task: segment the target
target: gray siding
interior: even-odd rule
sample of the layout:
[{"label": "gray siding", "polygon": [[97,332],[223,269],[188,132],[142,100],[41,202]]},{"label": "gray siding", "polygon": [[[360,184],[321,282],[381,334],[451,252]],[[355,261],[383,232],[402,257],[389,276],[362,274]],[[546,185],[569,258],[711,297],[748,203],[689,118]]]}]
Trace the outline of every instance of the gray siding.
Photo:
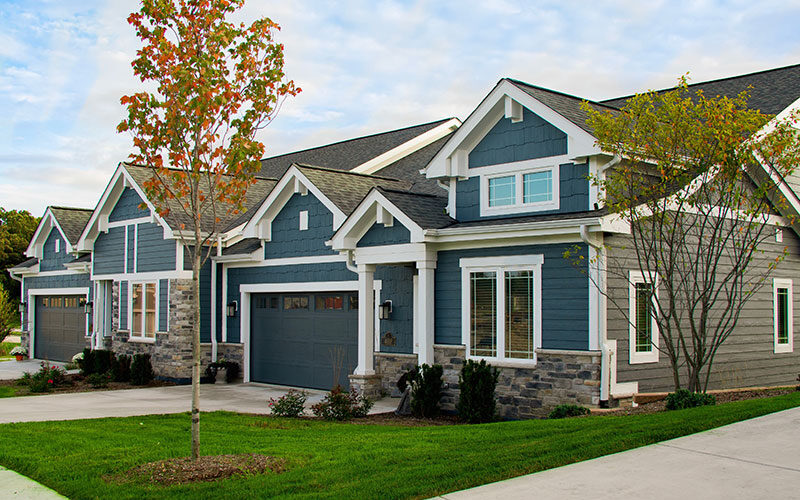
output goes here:
[{"label": "gray siding", "polygon": [[120,318],[119,329],[124,330],[128,330],[128,281],[121,281],[119,285],[119,306]]},{"label": "gray siding", "polygon": [[[542,269],[542,348],[588,350],[588,277],[563,258],[563,252],[574,245],[539,245],[527,246],[445,251],[439,252],[435,280],[435,342],[439,344],[462,344],[461,269],[459,263],[459,258],[541,254],[545,255]],[[586,245],[581,245],[583,256],[587,255]]]},{"label": "gray siding", "polygon": [[125,235],[125,227],[115,227],[109,228],[108,233],[100,233],[95,242],[92,256],[93,262],[93,270],[94,274],[119,274],[125,271],[124,255]]},{"label": "gray siding", "polygon": [[[292,196],[272,223],[272,240],[265,243],[265,258],[277,258],[316,255],[324,255],[336,253],[323,244],[333,235],[333,214],[310,193],[304,196],[296,193]],[[299,231],[299,212],[308,210],[308,230]]]},{"label": "gray siding", "polygon": [[169,303],[169,280],[165,279],[161,279],[159,282],[159,318],[158,331],[167,331],[168,327]]},{"label": "gray siding", "polygon": [[393,227],[384,227],[383,224],[374,224],[364,235],[359,241],[357,246],[364,247],[388,245],[410,243],[411,239],[410,231],[395,219]]},{"label": "gray siding", "polygon": [[135,251],[136,233],[133,225],[126,227],[127,239],[126,245],[127,247],[127,255],[126,270],[129,274],[135,272]]},{"label": "gray siding", "polygon": [[480,182],[477,176],[456,182],[456,218],[460,221],[470,221],[482,219],[494,219],[536,214],[541,215],[557,213],[571,213],[589,210],[589,193],[588,164],[574,164],[570,163],[559,166],[559,174],[560,206],[558,210],[527,212],[522,212],[504,216],[480,217]]},{"label": "gray siding", "polygon": [[[76,260],[66,252],[66,242],[58,230],[54,226],[51,231],[43,246],[43,257],[40,262],[40,271],[47,271],[64,270],[64,264]],[[55,246],[57,240],[59,243],[59,252],[55,252]]]},{"label": "gray siding", "polygon": [[469,169],[478,167],[567,154],[567,135],[528,109],[523,107],[523,121],[513,124],[510,119],[502,118],[469,154]]},{"label": "gray siding", "polygon": [[[89,288],[89,300],[92,300],[92,289],[89,273],[76,273],[71,274],[52,276],[24,277],[21,289],[21,296],[24,300],[28,300],[27,293],[32,289],[61,288],[68,288],[85,287]],[[22,321],[22,328],[27,331],[27,311],[30,310],[30,303],[23,316]]]},{"label": "gray siding", "polygon": [[[800,241],[790,229],[783,231],[783,244],[771,243],[764,247],[766,251],[754,265],[764,265],[781,253],[784,246],[788,247],[790,253],[760,290],[745,305],[736,328],[720,348],[713,364],[709,388],[714,389],[755,386],[794,385],[800,364],[800,337],[796,333],[800,327]],[[626,279],[627,271],[637,269],[634,251],[624,236],[606,236],[606,244],[614,248],[608,259],[609,272],[608,287],[610,298],[608,302],[608,338],[617,341],[617,382],[638,382],[639,392],[653,392],[670,391],[674,389],[672,374],[667,356],[660,352],[658,363],[629,364],[628,283]],[[773,350],[773,310],[772,277],[793,279],[794,317],[794,352],[775,354]],[[681,374],[685,382],[686,372],[682,369]]]},{"label": "gray siding", "polygon": [[[413,278],[415,271],[413,267],[407,266],[377,266],[374,278],[382,280],[381,301],[391,300],[393,310],[389,320],[380,320],[380,326],[381,340],[380,351],[395,353],[413,353]],[[384,345],[384,338],[388,332],[394,340],[395,346]]]},{"label": "gray siding", "polygon": [[137,261],[137,272],[147,272],[175,270],[176,262],[176,240],[164,240],[164,230],[160,225],[152,223],[138,224]]},{"label": "gray siding", "polygon": [[136,191],[130,188],[125,188],[116,204],[109,215],[109,221],[114,222],[138,218],[144,217],[148,217],[150,214],[149,210],[143,210],[138,207],[143,201],[136,192]]}]

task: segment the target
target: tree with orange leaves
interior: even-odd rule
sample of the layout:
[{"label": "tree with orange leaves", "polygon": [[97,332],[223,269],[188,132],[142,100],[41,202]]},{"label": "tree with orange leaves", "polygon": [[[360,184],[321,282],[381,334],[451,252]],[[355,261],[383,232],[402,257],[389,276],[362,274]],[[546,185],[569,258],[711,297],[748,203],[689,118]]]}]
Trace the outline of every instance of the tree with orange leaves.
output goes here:
[{"label": "tree with orange leaves", "polygon": [[132,162],[151,167],[152,177],[142,186],[161,216],[177,211],[184,222],[176,233],[184,246],[191,249],[193,290],[192,381],[192,458],[199,458],[200,301],[199,272],[209,257],[221,228],[222,217],[243,211],[247,189],[253,183],[266,147],[255,138],[256,133],[271,122],[286,97],[296,95],[301,89],[285,78],[283,47],[274,37],[279,26],[268,18],[259,19],[248,26],[225,20],[243,6],[245,0],[143,0],[141,9],[127,17],[143,44],[132,64],[135,75],[155,89],[121,97],[121,103],[127,107],[128,115],[118,126],[118,132],[131,132],[137,152],[131,155]]}]

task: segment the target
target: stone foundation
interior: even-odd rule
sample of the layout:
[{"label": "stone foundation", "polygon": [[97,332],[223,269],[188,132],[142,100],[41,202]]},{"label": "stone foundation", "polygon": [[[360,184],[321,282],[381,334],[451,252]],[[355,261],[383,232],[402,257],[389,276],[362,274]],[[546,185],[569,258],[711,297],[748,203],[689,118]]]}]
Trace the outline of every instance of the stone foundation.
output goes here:
[{"label": "stone foundation", "polygon": [[379,374],[371,375],[359,375],[349,374],[350,388],[355,390],[359,393],[374,401],[381,397],[381,382],[382,378]]},{"label": "stone foundation", "polygon": [[393,397],[399,397],[400,393],[396,385],[396,383],[403,374],[416,366],[418,358],[416,354],[406,354],[384,353],[375,353],[375,366],[376,374],[381,377],[381,393]]},{"label": "stone foundation", "polygon": [[[225,343],[217,343],[217,360],[233,361],[239,364],[240,368],[240,377],[243,376],[244,371],[243,352],[243,344]],[[203,343],[201,346],[201,369],[204,370],[211,362],[212,344],[208,343]]]}]

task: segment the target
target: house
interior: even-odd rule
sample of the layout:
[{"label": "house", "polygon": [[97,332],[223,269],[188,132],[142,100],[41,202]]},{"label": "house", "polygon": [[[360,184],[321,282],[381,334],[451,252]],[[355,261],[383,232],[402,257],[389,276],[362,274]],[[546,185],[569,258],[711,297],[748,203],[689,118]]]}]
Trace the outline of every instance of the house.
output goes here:
[{"label": "house", "polygon": [[[205,361],[222,358],[240,361],[246,381],[315,388],[348,385],[372,396],[392,392],[401,372],[418,363],[441,363],[448,386],[442,403],[452,409],[457,398],[458,373],[465,359],[485,359],[501,370],[497,391],[503,417],[530,418],[561,402],[595,405],[643,392],[670,390],[672,383],[668,362],[654,348],[636,343],[635,326],[596,287],[601,270],[577,267],[563,252],[576,248],[589,262],[603,243],[624,240],[629,229],[608,215],[589,176],[601,174],[614,160],[597,147],[579,98],[507,78],[501,80],[464,121],[447,119],[264,159],[260,175],[248,195],[248,209],[243,216],[229,218],[201,275],[201,336]],[[24,282],[27,339],[35,356],[53,353],[37,310],[47,276],[75,279],[73,288],[58,283],[50,295],[82,297],[93,306],[85,319],[85,343],[125,353],[150,352],[157,375],[183,381],[190,375],[191,288],[185,249],[177,239],[180,221],[158,215],[140,187],[150,174],[146,168],[120,163],[95,209],[86,214],[79,236],[65,234],[57,208],[49,209],[27,253],[32,259],[9,271]],[[795,227],[784,227],[770,252],[790,251],[775,275],[775,287],[763,290],[748,305],[748,312],[719,354],[712,379],[714,388],[789,384],[795,379],[799,357],[793,350],[793,278],[800,268],[800,241]],[[710,95],[735,95],[752,85],[750,105],[775,115],[793,106],[800,97],[800,65],[692,85]],[[626,284],[609,280],[607,294],[635,309],[637,297]],[[800,214],[800,177],[782,180],[780,186]],[[61,270],[50,236],[70,241]],[[603,111],[621,108],[625,97],[588,104]],[[790,324],[788,337],[775,334],[778,321]],[[788,297],[789,308],[777,308],[777,296]]]}]

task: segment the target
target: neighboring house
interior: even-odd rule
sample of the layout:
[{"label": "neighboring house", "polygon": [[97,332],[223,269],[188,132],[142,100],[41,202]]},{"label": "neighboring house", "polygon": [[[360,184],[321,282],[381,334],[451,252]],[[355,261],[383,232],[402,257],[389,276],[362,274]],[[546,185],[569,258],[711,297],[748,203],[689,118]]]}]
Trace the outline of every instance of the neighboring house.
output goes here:
[{"label": "neighboring house", "polygon": [[[601,175],[613,158],[598,149],[579,98],[503,78],[464,122],[444,120],[265,159],[245,215],[225,222],[226,227],[201,278],[201,336],[206,360],[224,358],[242,362],[245,381],[320,388],[349,384],[371,395],[391,392],[402,371],[417,363],[441,363],[448,386],[443,402],[451,410],[457,398],[458,372],[466,359],[485,359],[502,370],[497,390],[503,417],[528,418],[560,403],[598,404],[634,394],[671,389],[671,381],[665,357],[635,341],[635,327],[592,284],[603,277],[587,267],[580,269],[563,252],[576,248],[589,262],[600,244],[624,240],[629,230],[607,215],[589,175]],[[189,378],[191,294],[185,251],[175,237],[180,222],[158,217],[140,189],[148,169],[121,163],[71,251],[75,255],[90,254],[94,326],[88,330],[92,345],[109,347],[119,352],[151,352],[158,375],[175,379]],[[718,357],[712,387],[735,387],[792,383],[800,357],[793,352],[793,276],[800,267],[800,242],[794,228],[786,227],[772,250],[777,254],[787,245],[791,253],[776,274],[775,285],[750,301],[748,313]],[[752,85],[750,105],[774,115],[790,107],[800,95],[800,65],[694,85],[709,95],[734,95]],[[608,280],[608,294],[635,311],[637,298],[627,285]],[[781,189],[798,201],[800,178],[780,182]],[[625,104],[625,98],[589,103],[597,109],[617,110]],[[28,262],[10,271],[26,280],[36,272]],[[45,347],[35,347],[36,323],[26,322],[35,356]],[[788,335],[777,336],[774,324],[788,324]]]}]

